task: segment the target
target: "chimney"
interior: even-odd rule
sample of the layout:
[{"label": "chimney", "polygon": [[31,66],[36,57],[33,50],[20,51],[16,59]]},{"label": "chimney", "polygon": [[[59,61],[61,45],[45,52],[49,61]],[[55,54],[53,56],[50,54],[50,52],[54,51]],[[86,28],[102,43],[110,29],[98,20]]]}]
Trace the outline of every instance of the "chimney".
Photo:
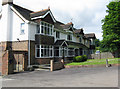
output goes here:
[{"label": "chimney", "polygon": [[13,0],[2,0],[2,5],[11,4],[13,4]]}]

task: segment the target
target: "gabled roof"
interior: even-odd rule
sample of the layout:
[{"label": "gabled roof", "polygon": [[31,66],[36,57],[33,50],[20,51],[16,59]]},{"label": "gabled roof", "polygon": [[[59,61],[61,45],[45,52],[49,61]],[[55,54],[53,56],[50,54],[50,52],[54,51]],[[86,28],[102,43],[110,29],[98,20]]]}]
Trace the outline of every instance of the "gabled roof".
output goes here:
[{"label": "gabled roof", "polygon": [[96,38],[95,34],[94,33],[91,33],[83,35],[87,38]]},{"label": "gabled roof", "polygon": [[82,27],[81,29],[78,29],[74,30],[74,33],[77,34],[84,34],[83,31]]},{"label": "gabled roof", "polygon": [[41,19],[45,18],[49,13],[51,17],[53,21],[53,22],[57,22],[56,21],[49,7],[48,9],[40,10],[42,11],[34,12],[30,13],[30,16],[32,20]]},{"label": "gabled roof", "polygon": [[25,19],[30,21],[31,20],[30,15],[30,13],[34,12],[32,11],[27,9],[14,4],[12,4],[13,8],[20,14],[25,18]]},{"label": "gabled roof", "polygon": [[31,18],[41,16],[45,15],[48,11],[50,11],[49,7],[48,9],[40,10],[42,11],[34,12],[30,13]]},{"label": "gabled roof", "polygon": [[72,25],[73,27],[73,23],[72,22],[68,23],[60,26],[64,29],[69,29]]}]

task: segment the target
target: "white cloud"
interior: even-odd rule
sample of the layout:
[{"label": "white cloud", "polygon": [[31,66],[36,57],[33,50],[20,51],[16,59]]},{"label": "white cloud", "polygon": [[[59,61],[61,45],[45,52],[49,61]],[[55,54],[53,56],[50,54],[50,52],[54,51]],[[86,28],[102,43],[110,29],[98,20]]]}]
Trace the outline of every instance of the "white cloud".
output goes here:
[{"label": "white cloud", "polygon": [[106,5],[112,0],[13,0],[14,2],[15,3],[24,7],[30,9],[34,11],[39,11],[39,10],[48,8],[50,5],[51,10],[53,14],[56,19],[65,23],[67,23],[71,21],[73,22],[75,27],[78,28],[83,28],[85,29],[85,33],[90,33],[88,32],[94,33],[92,32],[96,33],[97,37],[100,39],[102,38],[100,34],[102,34],[101,31],[102,33],[101,26],[101,21],[104,17],[106,13],[105,14],[106,9]]}]

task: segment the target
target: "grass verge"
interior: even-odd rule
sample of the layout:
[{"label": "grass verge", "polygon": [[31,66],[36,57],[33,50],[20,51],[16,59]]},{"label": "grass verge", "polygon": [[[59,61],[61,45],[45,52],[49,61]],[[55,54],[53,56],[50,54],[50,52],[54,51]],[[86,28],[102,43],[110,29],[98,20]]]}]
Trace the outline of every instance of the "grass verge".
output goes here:
[{"label": "grass verge", "polygon": [[[73,62],[65,65],[95,65],[106,64],[106,59],[88,59],[87,61],[83,62]],[[120,58],[111,58],[113,59],[108,59],[108,63],[111,64],[118,64],[120,60]]]}]

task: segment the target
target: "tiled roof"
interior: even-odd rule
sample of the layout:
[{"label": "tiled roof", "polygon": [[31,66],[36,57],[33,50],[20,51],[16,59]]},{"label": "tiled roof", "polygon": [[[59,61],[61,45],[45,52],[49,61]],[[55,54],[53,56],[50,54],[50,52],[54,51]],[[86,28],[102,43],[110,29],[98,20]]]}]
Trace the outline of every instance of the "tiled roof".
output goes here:
[{"label": "tiled roof", "polygon": [[72,25],[73,27],[73,23],[71,22],[63,25],[60,26],[64,29],[67,29],[71,27]]},{"label": "tiled roof", "polygon": [[96,38],[95,34],[94,33],[91,33],[83,35],[87,38]]},{"label": "tiled roof", "polygon": [[12,5],[15,9],[16,10],[22,15],[25,19],[30,21],[31,20],[30,15],[30,13],[34,12],[32,11],[19,6],[18,5],[12,4]]},{"label": "tiled roof", "polygon": [[53,44],[56,46],[58,46],[63,45],[61,44],[65,41],[67,44],[68,45],[72,45],[77,47],[81,47],[88,48],[88,47],[80,43],[73,42],[71,41],[62,40],[58,40]]},{"label": "tiled roof", "polygon": [[30,13],[31,18],[39,16],[43,16],[44,15],[49,11],[50,11],[50,8],[42,10],[41,11],[35,12]]},{"label": "tiled roof", "polygon": [[74,30],[74,33],[79,34],[84,34],[83,31],[82,27],[81,29],[78,29]]}]

